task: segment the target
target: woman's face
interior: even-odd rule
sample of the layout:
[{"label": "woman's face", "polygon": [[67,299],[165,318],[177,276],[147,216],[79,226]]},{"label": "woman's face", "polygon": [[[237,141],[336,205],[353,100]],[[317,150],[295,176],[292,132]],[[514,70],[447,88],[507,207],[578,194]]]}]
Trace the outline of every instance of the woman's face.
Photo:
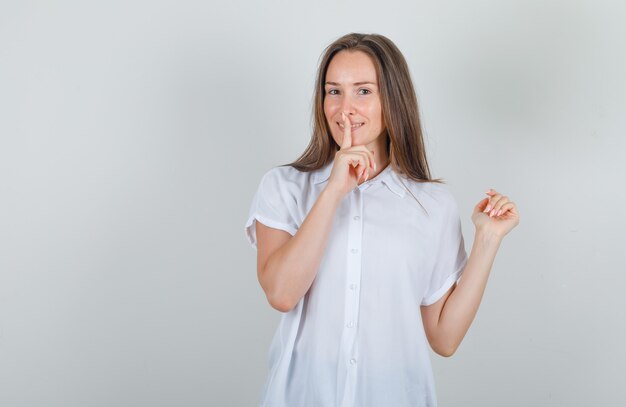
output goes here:
[{"label": "woman's face", "polygon": [[380,97],[375,66],[369,56],[361,51],[344,51],[337,52],[332,59],[328,67],[325,80],[324,112],[333,138],[337,144],[341,146],[344,133],[343,121],[340,113],[345,112],[349,117],[352,124],[352,145],[365,145],[376,152],[384,151],[385,145],[385,139],[380,136],[384,129]]}]

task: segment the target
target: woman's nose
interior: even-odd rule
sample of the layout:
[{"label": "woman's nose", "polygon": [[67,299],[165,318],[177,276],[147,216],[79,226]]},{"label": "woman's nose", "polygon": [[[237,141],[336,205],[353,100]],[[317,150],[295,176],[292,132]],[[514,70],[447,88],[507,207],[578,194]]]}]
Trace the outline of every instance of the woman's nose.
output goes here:
[{"label": "woman's nose", "polygon": [[352,98],[348,95],[342,98],[341,105],[341,110],[346,113],[349,114],[353,114],[354,112],[354,102]]}]

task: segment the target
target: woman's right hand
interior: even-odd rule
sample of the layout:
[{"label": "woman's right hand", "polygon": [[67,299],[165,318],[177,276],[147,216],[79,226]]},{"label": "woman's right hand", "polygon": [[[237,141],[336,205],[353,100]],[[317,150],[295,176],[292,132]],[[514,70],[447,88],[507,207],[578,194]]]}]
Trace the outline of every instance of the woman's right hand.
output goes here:
[{"label": "woman's right hand", "polygon": [[365,182],[368,178],[371,169],[376,172],[374,154],[363,145],[356,146],[352,146],[351,127],[351,123],[348,116],[342,113],[342,118],[344,122],[344,134],[340,148],[340,150],[336,152],[329,180],[327,187],[335,191],[343,197],[357,186],[362,178]]}]

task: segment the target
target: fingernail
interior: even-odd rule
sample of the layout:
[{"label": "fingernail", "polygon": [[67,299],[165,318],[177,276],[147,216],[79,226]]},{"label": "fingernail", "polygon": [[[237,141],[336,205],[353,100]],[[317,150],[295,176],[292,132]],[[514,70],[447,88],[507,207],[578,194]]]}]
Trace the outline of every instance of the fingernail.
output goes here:
[{"label": "fingernail", "polygon": [[346,121],[345,120],[345,115],[342,111],[342,120]]},{"label": "fingernail", "polygon": [[500,216],[501,215],[503,211],[501,210],[499,210],[497,214],[497,216]]},{"label": "fingernail", "polygon": [[368,172],[364,181],[364,182],[367,181],[367,180],[369,176],[369,170]]},{"label": "fingernail", "polygon": [[490,213],[490,217],[493,217],[495,214],[495,209],[493,209]]},{"label": "fingernail", "polygon": [[491,208],[491,206],[489,205],[485,208],[484,212],[489,212]]},{"label": "fingernail", "polygon": [[374,171],[376,171],[377,166],[375,162],[374,165]]}]

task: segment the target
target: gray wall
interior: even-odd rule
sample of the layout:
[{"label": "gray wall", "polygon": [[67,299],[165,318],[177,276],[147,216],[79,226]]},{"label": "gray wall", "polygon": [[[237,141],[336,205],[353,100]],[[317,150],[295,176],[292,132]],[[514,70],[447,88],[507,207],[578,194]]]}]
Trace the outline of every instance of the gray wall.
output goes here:
[{"label": "gray wall", "polygon": [[471,209],[489,186],[505,191],[517,202],[522,221],[501,246],[480,312],[456,355],[448,360],[433,355],[440,406],[625,406],[626,343],[623,248],[626,105],[625,6],[610,1],[385,1],[323,1],[302,5],[276,0],[259,2],[140,1],[122,2],[1,2],[0,13],[0,406],[253,406],[257,401],[266,373],[267,350],[280,314],[268,306],[256,278],[256,253],[245,240],[243,227],[253,193],[264,170],[295,159],[307,144],[310,133],[310,105],[316,64],[324,46],[347,31],[380,32],[395,41],[408,60],[418,93],[434,176],[445,177],[460,205],[468,251],[473,239]]}]

